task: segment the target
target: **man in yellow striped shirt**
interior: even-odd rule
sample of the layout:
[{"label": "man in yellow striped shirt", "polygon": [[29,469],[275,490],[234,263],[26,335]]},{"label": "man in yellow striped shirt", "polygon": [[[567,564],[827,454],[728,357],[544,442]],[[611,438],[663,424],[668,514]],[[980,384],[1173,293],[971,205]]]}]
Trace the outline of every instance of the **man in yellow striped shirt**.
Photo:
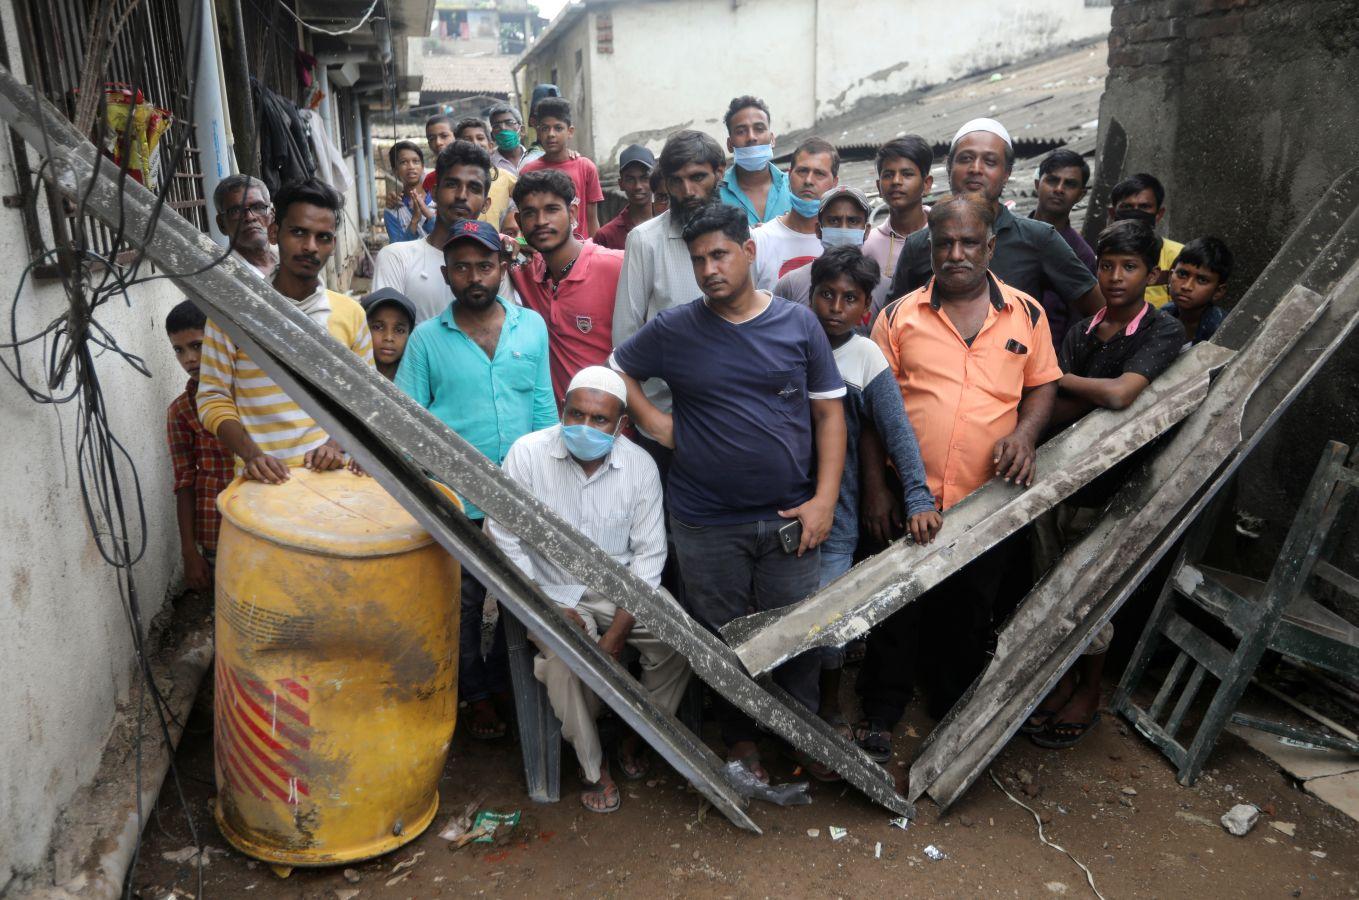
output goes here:
[{"label": "man in yellow striped shirt", "polygon": [[[320,471],[343,467],[345,452],[261,369],[210,319],[205,326],[197,401],[199,419],[236,457],[236,472],[248,478],[275,484],[288,480],[288,468],[300,465]],[[373,366],[372,340],[362,308],[353,298],[327,290],[319,276],[334,249],[342,199],[332,188],[312,178],[284,186],[274,197],[275,214],[268,238],[279,248],[279,263],[272,286],[328,331],[330,335]]]}]

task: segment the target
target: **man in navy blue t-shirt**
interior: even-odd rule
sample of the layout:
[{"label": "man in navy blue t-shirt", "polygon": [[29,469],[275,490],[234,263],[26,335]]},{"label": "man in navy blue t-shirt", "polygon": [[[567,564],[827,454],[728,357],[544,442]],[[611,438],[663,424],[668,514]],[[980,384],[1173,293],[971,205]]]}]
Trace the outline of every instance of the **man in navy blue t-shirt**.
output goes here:
[{"label": "man in navy blue t-shirt", "polygon": [[[744,213],[719,203],[693,216],[683,232],[703,297],[660,313],[615,350],[610,362],[628,384],[628,406],[637,424],[675,451],[668,481],[671,527],[689,613],[712,632],[749,611],[788,607],[813,593],[819,585],[819,545],[830,532],[844,460],[846,435],[842,401],[845,388],[823,330],[810,309],[756,290],[749,274],[756,254]],[[758,759],[756,725],[728,703],[720,702],[718,716],[729,754],[763,780],[768,778]],[[774,679],[809,710],[818,709],[819,654],[811,651],[777,668]],[[673,414],[663,413],[646,398],[640,383],[653,376],[666,381],[674,397]]]}]

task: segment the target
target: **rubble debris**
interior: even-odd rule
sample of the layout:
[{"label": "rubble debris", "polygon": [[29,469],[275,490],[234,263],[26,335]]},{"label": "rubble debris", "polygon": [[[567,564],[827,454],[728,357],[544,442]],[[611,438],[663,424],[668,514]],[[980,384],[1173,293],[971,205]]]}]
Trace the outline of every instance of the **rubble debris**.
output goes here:
[{"label": "rubble debris", "polygon": [[479,843],[493,843],[497,832],[503,828],[505,832],[511,831],[520,821],[520,811],[516,810],[509,813],[499,813],[488,810],[484,810],[477,813],[473,821],[473,830],[481,832],[480,836],[474,838],[472,842]]},{"label": "rubble debris", "polygon": [[344,869],[342,874],[344,879],[351,884],[358,884],[361,880],[361,874],[356,869],[350,868]]},{"label": "rubble debris", "polygon": [[470,802],[461,813],[451,818],[443,830],[439,832],[439,838],[450,841],[455,841],[471,830],[473,817],[484,799],[484,795]]},{"label": "rubble debris", "polygon": [[1249,804],[1237,804],[1221,817],[1221,825],[1230,833],[1239,837],[1245,836],[1254,826],[1259,819],[1260,811],[1256,806]]},{"label": "rubble debris", "polygon": [[806,833],[809,838],[815,838],[819,837],[820,833],[820,829],[816,828],[807,829]]},{"label": "rubble debris", "polygon": [[738,760],[733,760],[726,763],[722,771],[728,782],[739,795],[747,799],[759,799],[781,806],[805,805],[813,803],[809,792],[809,782],[792,782],[775,785],[767,784],[757,779],[748,767]]},{"label": "rubble debris", "polygon": [[947,858],[947,855],[935,845],[931,844],[926,846],[923,850],[924,854],[934,861],[939,861]]},{"label": "rubble debris", "polygon": [[910,825],[910,820],[906,817],[902,816],[900,817],[896,817],[889,820],[889,825],[906,831]]},{"label": "rubble debris", "polygon": [[1268,823],[1270,827],[1279,832],[1284,834],[1289,837],[1294,837],[1296,833],[1296,824],[1290,822],[1272,821]]},{"label": "rubble debris", "polygon": [[833,841],[838,841],[847,836],[848,830],[845,828],[837,826],[829,826],[829,835]]}]

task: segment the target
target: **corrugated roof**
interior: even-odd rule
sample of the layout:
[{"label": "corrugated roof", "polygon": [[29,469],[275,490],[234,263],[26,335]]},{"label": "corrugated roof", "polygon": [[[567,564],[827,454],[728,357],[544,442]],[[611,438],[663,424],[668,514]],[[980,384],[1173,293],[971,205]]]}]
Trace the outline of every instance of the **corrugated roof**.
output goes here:
[{"label": "corrugated roof", "polygon": [[433,54],[422,57],[424,78],[421,88],[422,93],[452,93],[509,95],[513,88],[511,69],[514,60],[513,56],[488,55],[482,56]]}]

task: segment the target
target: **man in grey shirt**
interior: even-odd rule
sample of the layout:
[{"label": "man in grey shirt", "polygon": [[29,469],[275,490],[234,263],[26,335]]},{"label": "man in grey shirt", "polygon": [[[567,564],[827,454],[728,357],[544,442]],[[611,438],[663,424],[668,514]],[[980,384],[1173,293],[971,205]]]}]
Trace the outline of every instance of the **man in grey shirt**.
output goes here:
[{"label": "man in grey shirt", "polygon": [[[635,227],[627,236],[623,266],[617,287],[613,320],[613,345],[620,346],[660,312],[693,301],[701,296],[687,245],[682,237],[682,228],[701,208],[715,201],[725,168],[725,155],[720,145],[706,133],[684,129],[669,136],[659,157],[659,166],[670,201],[669,210]],[[669,388],[659,379],[649,379],[644,386],[647,397],[664,413],[672,408]]]},{"label": "man in grey shirt", "polygon": [[[993,119],[979,118],[966,123],[955,134],[946,163],[953,194],[980,192],[992,203],[996,213],[994,225],[995,247],[989,270],[1007,284],[1038,300],[1049,289],[1072,309],[1075,320],[1093,314],[1105,305],[1096,279],[1052,226],[1034,219],[1016,217],[999,200],[1013,169],[1014,153],[1010,137],[1003,125]],[[899,257],[886,303],[922,287],[932,276],[929,231],[928,227],[909,236]],[[872,311],[875,319],[880,306]]]}]

